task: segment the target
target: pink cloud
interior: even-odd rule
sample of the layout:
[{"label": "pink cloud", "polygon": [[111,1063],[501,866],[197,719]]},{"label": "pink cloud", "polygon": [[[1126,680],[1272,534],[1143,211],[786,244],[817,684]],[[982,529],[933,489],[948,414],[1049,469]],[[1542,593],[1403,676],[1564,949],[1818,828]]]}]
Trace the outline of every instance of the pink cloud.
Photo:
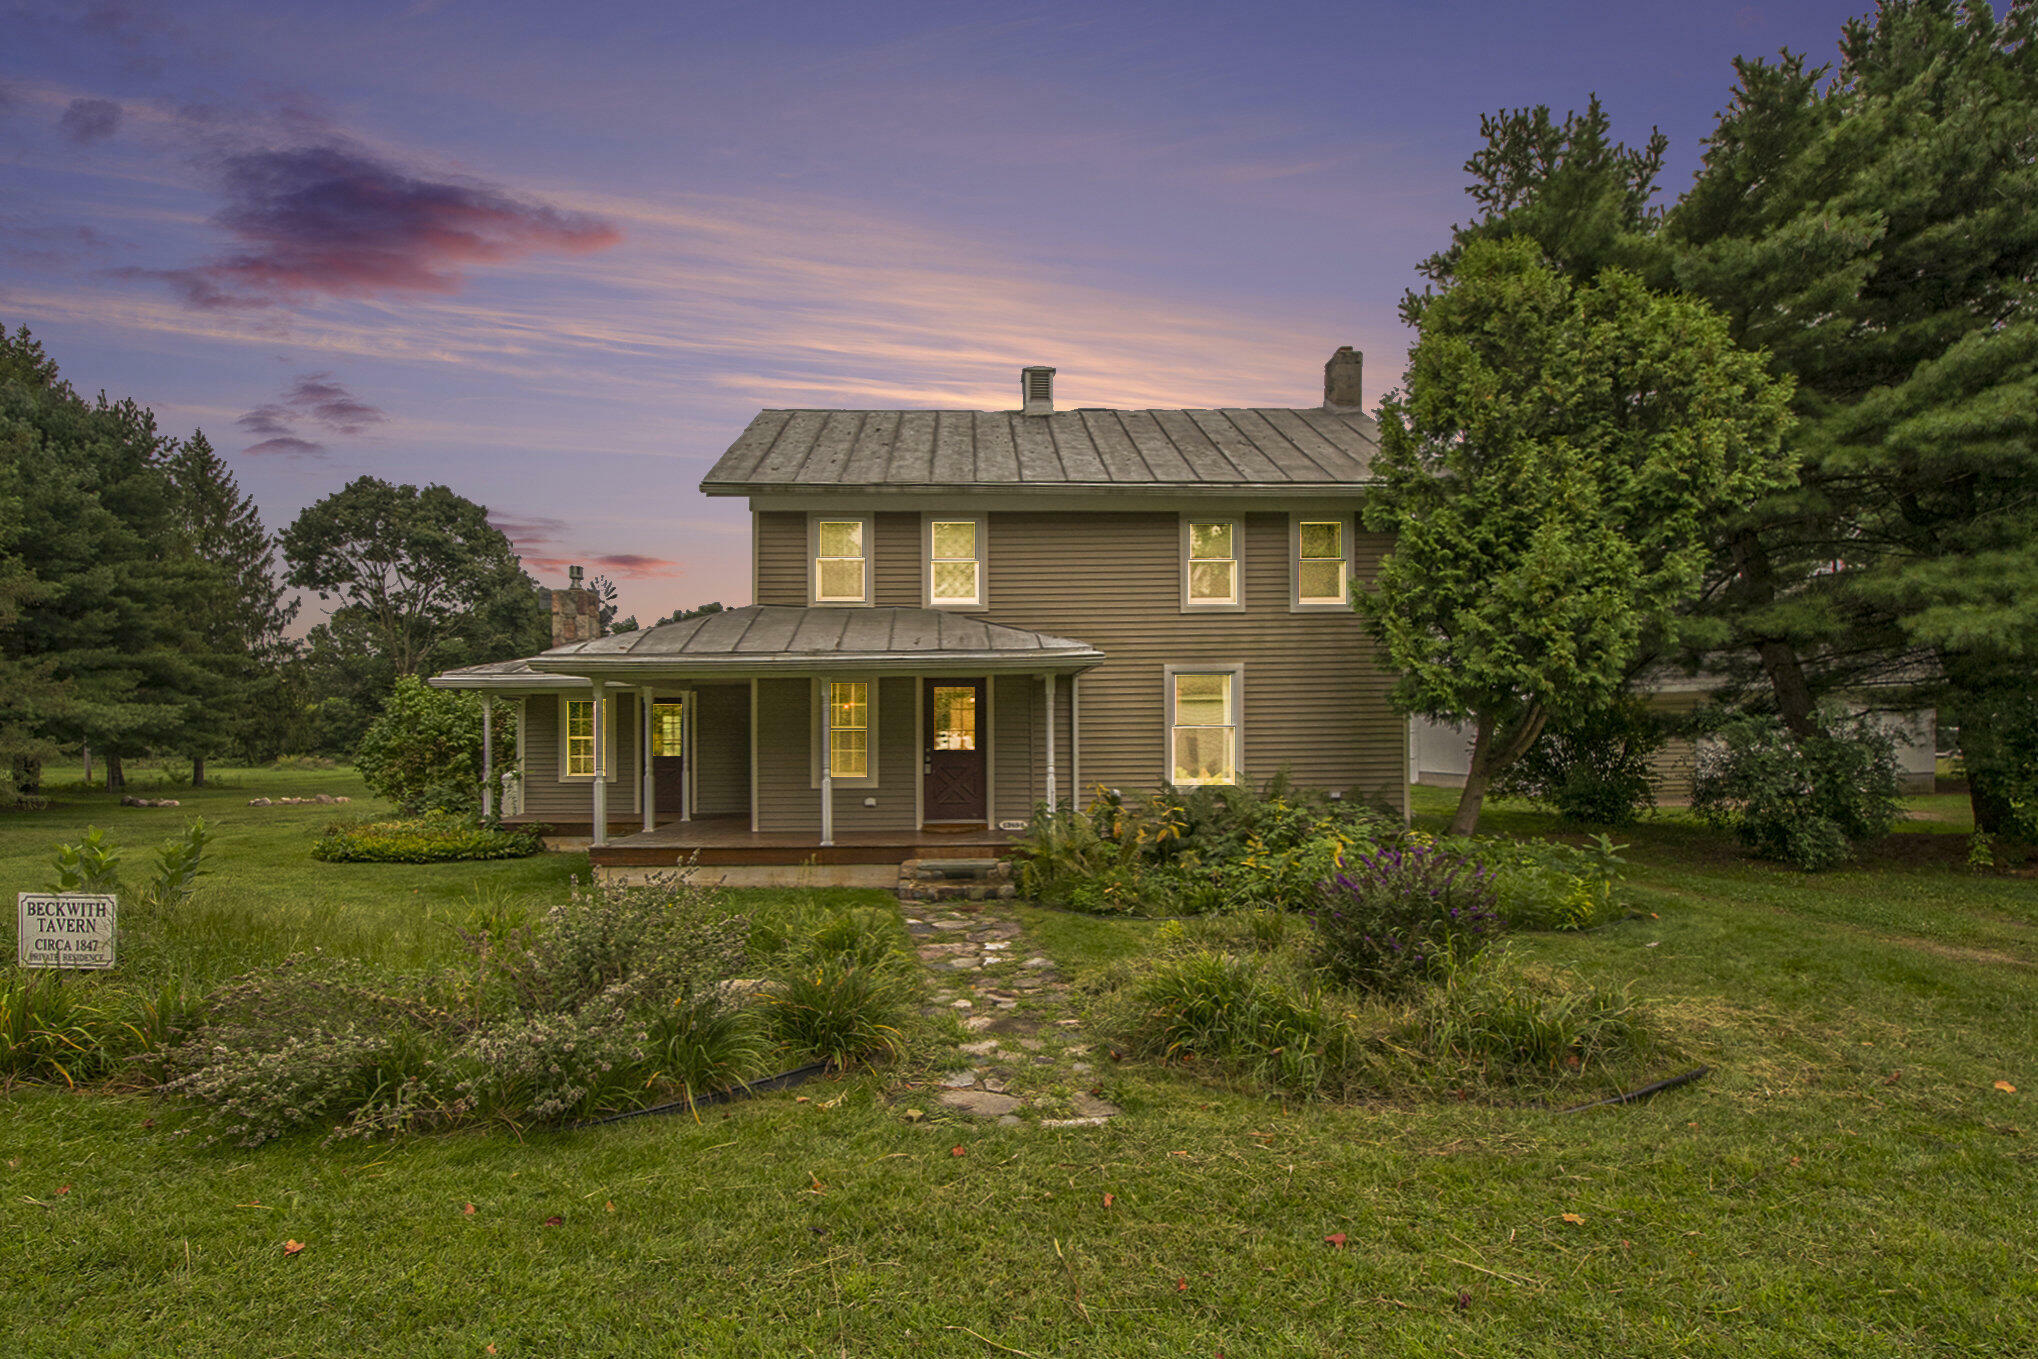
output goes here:
[{"label": "pink cloud", "polygon": [[477,180],[417,177],[365,153],[334,144],[231,154],[219,163],[227,204],[213,220],[239,240],[243,248],[209,263],[180,269],[127,271],[169,282],[194,308],[265,308],[309,296],[362,297],[388,293],[452,294],[461,288],[466,269],[546,251],[579,254],[605,249],[621,240],[619,229],[604,219],[518,198]]}]

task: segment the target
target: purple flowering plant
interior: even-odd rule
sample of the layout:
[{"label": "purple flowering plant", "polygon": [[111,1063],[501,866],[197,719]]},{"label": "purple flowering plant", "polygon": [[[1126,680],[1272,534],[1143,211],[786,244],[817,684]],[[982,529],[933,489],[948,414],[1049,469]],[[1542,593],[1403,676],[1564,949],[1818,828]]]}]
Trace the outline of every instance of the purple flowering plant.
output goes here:
[{"label": "purple flowering plant", "polygon": [[1401,991],[1448,972],[1483,949],[1501,930],[1493,871],[1473,857],[1420,839],[1413,839],[1346,858],[1335,874],[1318,885],[1314,912],[1313,963],[1336,982],[1375,992]]}]

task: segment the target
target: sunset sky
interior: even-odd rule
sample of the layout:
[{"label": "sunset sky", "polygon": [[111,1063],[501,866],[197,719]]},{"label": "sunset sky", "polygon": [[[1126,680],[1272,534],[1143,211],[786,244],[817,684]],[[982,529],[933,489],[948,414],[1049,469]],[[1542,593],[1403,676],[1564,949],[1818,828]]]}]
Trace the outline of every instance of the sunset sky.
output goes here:
[{"label": "sunset sky", "polygon": [[1672,138],[1665,188],[1679,191],[1732,81],[1731,58],[1793,47],[1826,60],[1859,0],[1791,3],[1023,4],[540,3],[511,1],[0,4],[0,323],[32,329],[80,390],[137,398],[176,436],[203,427],[275,527],[357,475],[444,483],[487,506],[543,583],[559,583],[569,561],[613,577],[641,619],[710,599],[748,603],[748,518],[741,503],[702,498],[698,479],[761,406],[1014,406],[1021,365],[1054,364],[1061,405],[1315,404],[1325,357],[1340,343],[1365,350],[1369,400],[1397,383],[1409,339],[1394,310],[1415,264],[1467,215],[1463,169],[1484,112],[1545,102],[1561,113],[1598,91],[1628,142],[1659,126]]}]

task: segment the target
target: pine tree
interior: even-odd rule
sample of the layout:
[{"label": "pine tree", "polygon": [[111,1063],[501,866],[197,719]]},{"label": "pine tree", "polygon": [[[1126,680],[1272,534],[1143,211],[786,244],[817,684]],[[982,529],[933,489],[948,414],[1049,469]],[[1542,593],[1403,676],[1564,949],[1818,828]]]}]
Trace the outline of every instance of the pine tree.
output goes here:
[{"label": "pine tree", "polygon": [[192,596],[203,573],[177,531],[163,459],[167,447],[151,413],[130,401],[82,400],[24,328],[10,337],[0,332],[0,446],[16,508],[15,548],[33,583],[13,587],[15,616],[0,634],[0,657],[59,686],[46,700],[35,700],[19,720],[42,738],[69,746],[84,740],[108,755],[109,782],[120,783],[120,757],[166,745],[183,725],[207,677],[194,661],[189,622]]},{"label": "pine tree", "polygon": [[180,528],[190,549],[207,569],[199,585],[194,622],[200,662],[213,681],[181,733],[181,744],[193,764],[193,784],[203,786],[206,758],[232,746],[247,751],[272,744],[279,714],[280,666],[291,650],[285,630],[298,609],[276,574],[275,542],[265,530],[252,497],[243,496],[232,473],[200,430],[170,454],[166,466],[174,492]]},{"label": "pine tree", "polygon": [[[1797,380],[1799,482],[1765,503],[1723,541],[1712,602],[1736,645],[1756,656],[1782,716],[1800,734],[1815,730],[1819,695],[1876,675],[1914,680],[1916,697],[1941,699],[1981,749],[2002,750],[1983,730],[2038,663],[2038,320],[2031,293],[2038,253],[2038,4],[2017,0],[1998,23],[1987,8],[1927,0],[1885,0],[1872,20],[1847,24],[1837,71],[1810,68],[1801,56],[1738,63],[1739,87],[1710,139],[1698,181],[1666,221],[1668,281],[1716,303],[1743,343],[1768,349],[1777,368]],[[1976,821],[1986,830],[2003,824],[1980,779],[1976,785]]]}]

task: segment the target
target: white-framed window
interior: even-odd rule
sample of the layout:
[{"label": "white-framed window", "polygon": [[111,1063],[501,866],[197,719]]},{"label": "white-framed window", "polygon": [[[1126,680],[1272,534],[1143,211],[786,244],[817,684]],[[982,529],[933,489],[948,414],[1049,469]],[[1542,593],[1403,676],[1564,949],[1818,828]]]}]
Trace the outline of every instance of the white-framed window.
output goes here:
[{"label": "white-framed window", "polygon": [[872,516],[816,514],[809,517],[810,601],[815,604],[866,604],[870,602],[871,560],[873,525]]},{"label": "white-framed window", "polygon": [[1243,666],[1214,666],[1170,665],[1165,670],[1168,739],[1167,766],[1168,781],[1179,787],[1238,784],[1242,748],[1240,715]]},{"label": "white-framed window", "polygon": [[1236,518],[1219,516],[1184,516],[1181,522],[1182,581],[1182,607],[1186,609],[1237,609],[1242,607],[1242,522]]},{"label": "white-framed window", "polygon": [[612,695],[606,703],[607,732],[597,732],[594,699],[561,695],[560,699],[558,737],[560,780],[592,780],[596,773],[596,742],[600,738],[605,758],[601,763],[604,781],[613,783],[617,779],[616,730],[619,725],[618,698]]},{"label": "white-framed window", "polygon": [[834,679],[812,682],[812,753],[810,768],[812,786],[819,787],[822,723],[826,723],[832,780],[837,786],[878,787],[878,679]]},{"label": "white-framed window", "polygon": [[974,609],[986,606],[986,523],[983,515],[959,515],[929,514],[924,517],[923,542],[925,602],[928,607],[954,609]]},{"label": "white-framed window", "polygon": [[1319,608],[1336,609],[1348,606],[1351,555],[1354,526],[1353,515],[1297,513],[1291,516],[1290,541],[1292,595],[1291,606],[1300,609]]}]

